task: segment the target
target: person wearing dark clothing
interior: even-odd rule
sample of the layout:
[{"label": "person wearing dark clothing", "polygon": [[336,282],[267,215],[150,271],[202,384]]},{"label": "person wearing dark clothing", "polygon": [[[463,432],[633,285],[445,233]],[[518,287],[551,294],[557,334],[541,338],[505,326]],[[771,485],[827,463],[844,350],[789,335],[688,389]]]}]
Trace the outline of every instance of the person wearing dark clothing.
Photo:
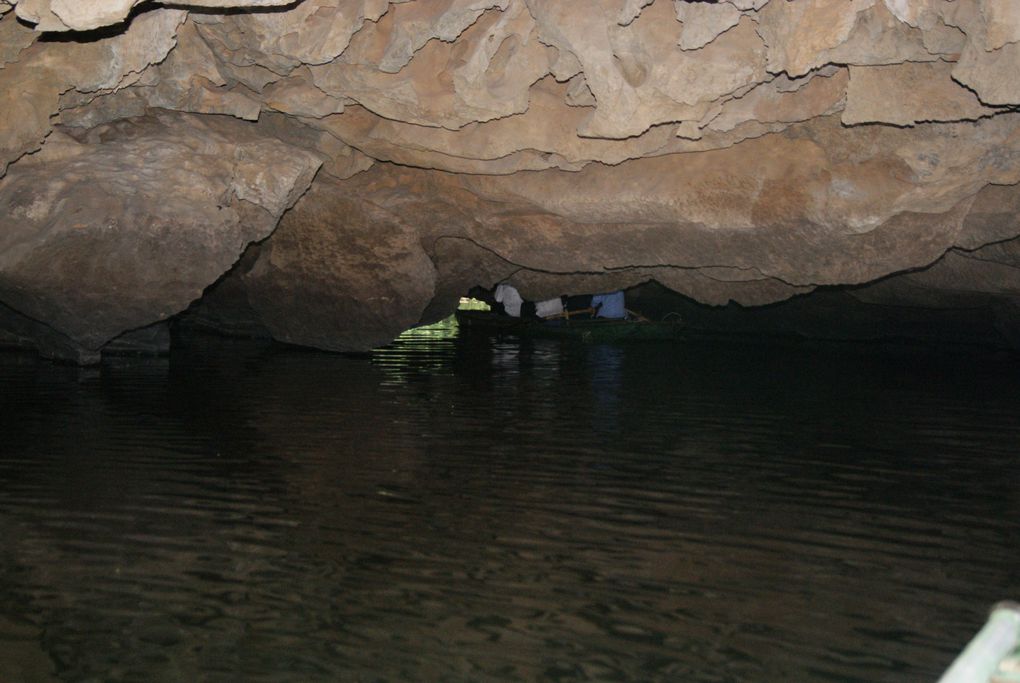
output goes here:
[{"label": "person wearing dark clothing", "polygon": [[495,288],[487,289],[481,286],[474,286],[468,292],[468,297],[482,302],[488,305],[493,313],[500,315],[507,315],[505,308],[501,302],[496,301],[495,296]]},{"label": "person wearing dark clothing", "polygon": [[593,295],[587,294],[582,295],[571,295],[563,297],[564,301],[563,307],[567,315],[570,319],[590,319],[592,316],[591,311]]}]

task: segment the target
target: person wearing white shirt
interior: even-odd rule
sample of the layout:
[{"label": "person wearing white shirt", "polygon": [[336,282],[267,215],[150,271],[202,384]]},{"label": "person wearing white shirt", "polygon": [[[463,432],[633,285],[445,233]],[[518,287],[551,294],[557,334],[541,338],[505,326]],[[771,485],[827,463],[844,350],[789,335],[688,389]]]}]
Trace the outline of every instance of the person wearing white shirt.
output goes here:
[{"label": "person wearing white shirt", "polygon": [[509,284],[505,283],[501,283],[497,285],[495,292],[495,301],[502,304],[506,313],[511,316],[516,317],[520,317],[523,300],[516,288]]},{"label": "person wearing white shirt", "polygon": [[562,298],[558,297],[535,303],[536,315],[540,318],[547,318],[562,315],[564,311]]}]

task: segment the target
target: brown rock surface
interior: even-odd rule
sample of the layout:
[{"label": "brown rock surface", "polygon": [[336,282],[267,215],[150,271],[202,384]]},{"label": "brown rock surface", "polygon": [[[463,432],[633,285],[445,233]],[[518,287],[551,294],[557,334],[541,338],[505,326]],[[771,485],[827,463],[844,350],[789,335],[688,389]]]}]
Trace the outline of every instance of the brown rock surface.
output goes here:
[{"label": "brown rock surface", "polygon": [[[1010,0],[728,0],[716,4],[661,0],[404,0],[190,0],[170,6],[134,0],[23,0],[0,3],[0,222],[0,303],[53,330],[88,355],[119,334],[175,314],[236,263],[248,243],[268,236],[321,164],[322,174],[273,235],[228,277],[243,315],[280,339],[332,349],[357,349],[379,343],[409,324],[443,314],[466,285],[513,277],[530,296],[629,286],[652,278],[703,303],[767,304],[824,286],[859,285],[933,264],[931,278],[965,279],[1008,311],[1018,310],[1002,254],[977,263],[987,245],[1020,236],[1015,216],[1020,178],[1020,93],[1015,75],[1020,59],[1020,12]],[[925,285],[933,298],[959,291]]]},{"label": "brown rock surface", "polygon": [[[528,298],[539,299],[566,293],[631,287],[652,279],[699,301],[719,305],[734,301],[750,306],[773,303],[824,285],[868,282],[895,272],[930,264],[956,245],[1000,234],[989,230],[987,212],[968,222],[974,199],[969,197],[939,213],[897,212],[896,164],[844,168],[836,192],[847,184],[884,186],[887,216],[876,206],[875,224],[863,230],[848,226],[838,239],[830,232],[826,211],[845,212],[837,197],[825,204],[811,204],[813,176],[834,165],[813,142],[786,140],[794,149],[775,149],[776,138],[762,139],[753,165],[735,148],[700,157],[704,164],[690,167],[682,154],[630,162],[629,176],[637,180],[634,201],[645,203],[642,222],[613,222],[609,202],[623,202],[613,209],[628,217],[636,211],[621,192],[603,198],[613,170],[596,166],[576,174],[556,171],[488,177],[433,173],[381,164],[341,185],[315,183],[315,190],[292,211],[242,280],[251,304],[277,339],[337,350],[360,350],[374,334],[380,340],[413,321],[434,319],[450,312],[457,296],[473,284],[489,285],[509,277]],[[573,192],[551,202],[560,184],[578,183]],[[357,330],[344,329],[343,320],[361,320]],[[983,211],[1006,209],[1003,198]],[[727,265],[719,264],[719,254],[730,254]]]},{"label": "brown rock surface", "polygon": [[[0,129],[0,178],[9,163],[38,148],[51,129],[50,117],[57,112],[61,94],[73,89],[83,93],[113,91],[123,86],[149,65],[164,59],[175,43],[176,30],[185,18],[185,12],[177,10],[164,10],[139,17],[123,33],[89,42],[45,43],[38,41],[20,50],[15,58],[5,64],[0,76],[2,83],[4,122]],[[0,23],[9,24],[16,19],[11,15],[0,19]]]},{"label": "brown rock surface", "polygon": [[262,248],[252,268],[242,275],[250,304],[275,340],[338,351],[361,350],[384,344],[394,338],[394,330],[404,330],[416,324],[434,292],[434,266],[418,244],[412,213],[396,213],[334,181],[319,181],[285,217],[271,239]]},{"label": "brown rock surface", "polygon": [[675,8],[677,19],[683,25],[678,45],[685,50],[692,50],[702,48],[722,33],[737,25],[741,18],[741,13],[733,4],[721,3],[716,4],[677,2]]},{"label": "brown rock surface", "polygon": [[961,86],[951,78],[952,65],[941,62],[927,63],[909,62],[890,66],[850,67],[850,75],[842,121],[846,124],[883,123],[905,126],[921,122],[973,120],[995,114],[996,110],[982,105],[973,92]]},{"label": "brown rock surface", "polygon": [[[17,16],[27,22],[36,25],[40,31],[84,31],[123,22],[137,5],[143,4],[147,0],[12,0],[16,3]],[[242,7],[270,7],[290,4],[294,0],[184,0],[174,2],[175,5],[198,7],[221,7],[225,8]]]},{"label": "brown rock surface", "polygon": [[80,141],[56,134],[39,154],[21,162],[0,183],[0,201],[8,210],[0,219],[0,299],[19,312],[71,339],[87,356],[124,331],[145,326],[178,313],[233,264],[248,243],[269,235],[281,214],[305,191],[321,161],[315,155],[290,147],[229,120],[205,121],[178,115],[162,115],[152,118],[119,122],[92,131]]}]

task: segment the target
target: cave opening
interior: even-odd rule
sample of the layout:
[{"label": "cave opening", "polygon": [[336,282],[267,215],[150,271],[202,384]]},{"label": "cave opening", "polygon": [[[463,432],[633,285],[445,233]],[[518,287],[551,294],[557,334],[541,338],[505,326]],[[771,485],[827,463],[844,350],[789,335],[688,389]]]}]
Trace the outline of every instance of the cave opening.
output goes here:
[{"label": "cave opening", "polygon": [[[993,297],[979,297],[935,304],[930,300],[883,299],[872,296],[870,287],[827,286],[769,305],[749,306],[730,301],[722,305],[703,304],[650,279],[622,290],[627,320],[639,329],[645,323],[670,322],[670,333],[661,335],[663,339],[783,345],[857,344],[875,354],[896,346],[950,354],[1018,354],[1017,339],[1012,312]],[[496,287],[475,284],[457,298],[456,310],[440,321],[426,323],[451,331],[464,327],[514,334],[539,335],[553,334],[564,322],[592,319],[591,295],[552,297],[558,306],[537,315],[536,302],[523,297],[513,317],[494,299]],[[643,336],[638,332],[636,338],[656,338],[654,334]],[[584,326],[576,326],[576,333],[580,338]],[[422,327],[414,325],[408,331]]]}]

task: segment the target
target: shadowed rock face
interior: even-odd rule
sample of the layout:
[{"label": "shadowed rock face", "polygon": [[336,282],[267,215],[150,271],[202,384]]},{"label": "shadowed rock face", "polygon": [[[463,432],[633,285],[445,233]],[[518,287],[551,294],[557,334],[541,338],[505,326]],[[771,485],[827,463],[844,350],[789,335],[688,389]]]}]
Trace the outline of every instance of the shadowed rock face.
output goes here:
[{"label": "shadowed rock face", "polygon": [[[200,296],[204,288],[235,262],[248,243],[269,236],[281,214],[307,189],[321,161],[313,154],[258,135],[252,129],[229,119],[204,121],[192,116],[162,114],[155,117],[123,121],[93,129],[80,140],[55,132],[41,152],[15,165],[0,186],[0,202],[7,208],[0,221],[0,298],[11,308],[67,337],[77,350],[72,359],[89,360],[108,342],[123,333],[168,318]],[[69,355],[59,349],[53,355]]]},{"label": "shadowed rock face", "polygon": [[160,322],[192,305],[207,287],[204,320],[228,330],[260,330],[280,340],[335,350],[363,350],[386,341],[404,328],[444,316],[467,287],[511,278],[529,298],[630,286],[652,279],[703,304],[762,306],[828,286],[855,285],[849,296],[874,306],[987,307],[1008,331],[1020,306],[1015,250],[1020,174],[1019,14],[1011,0],[817,0],[727,0],[717,3],[616,0],[576,3],[541,0],[301,0],[197,0],[168,7],[141,1],[0,0],[0,107],[10,114],[0,126],[0,288],[7,339],[86,363],[121,334]]}]

